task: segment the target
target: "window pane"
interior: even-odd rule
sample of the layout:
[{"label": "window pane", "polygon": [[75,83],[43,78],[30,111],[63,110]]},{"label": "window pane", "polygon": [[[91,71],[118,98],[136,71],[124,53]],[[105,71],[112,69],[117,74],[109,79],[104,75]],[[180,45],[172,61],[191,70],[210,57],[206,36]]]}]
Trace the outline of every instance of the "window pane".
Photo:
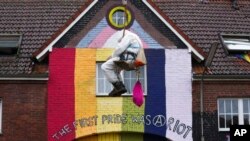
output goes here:
[{"label": "window pane", "polygon": [[243,112],[245,113],[249,113],[249,100],[245,100],[247,99],[243,100]]},{"label": "window pane", "polygon": [[219,113],[224,113],[224,100],[219,100]]},{"label": "window pane", "polygon": [[96,78],[97,80],[98,86],[96,91],[98,92],[96,93],[102,93],[102,94],[106,93],[106,94],[110,92],[113,88],[112,84],[109,83],[106,78],[102,69],[101,68],[102,63],[98,63],[96,64],[97,70]]},{"label": "window pane", "polygon": [[238,113],[238,100],[232,100],[232,103],[233,113]]},{"label": "window pane", "polygon": [[226,106],[226,113],[231,113],[232,112],[231,109],[231,100],[225,100],[226,104],[225,102]]},{"label": "window pane", "polygon": [[122,11],[118,11],[116,12],[112,15],[113,17],[113,21],[118,25],[124,25],[124,12]]},{"label": "window pane", "polygon": [[[96,91],[98,92],[96,93],[106,93],[106,94],[110,92],[113,88],[112,84],[109,83],[106,78],[102,69],[101,68],[102,63],[97,63],[96,68],[97,66],[97,69],[96,80],[98,84],[96,85],[98,86]],[[137,80],[136,72],[134,71],[123,71],[123,73],[121,73],[124,77],[124,83],[128,92],[126,93],[131,94],[134,86]],[[144,91],[145,86],[144,85],[145,82],[144,67],[141,67],[140,72],[140,77],[139,79],[142,85]]]},{"label": "window pane", "polygon": [[250,118],[249,120],[249,114],[244,114],[244,125],[250,125],[249,122]]},{"label": "window pane", "polygon": [[[130,93],[131,95],[134,86],[137,81],[137,76],[136,71],[124,71],[124,83],[128,91],[128,93]],[[139,79],[141,84],[143,88],[143,92],[145,90],[144,87],[145,89],[144,84],[145,84],[144,81],[145,83],[144,78],[145,77],[144,73],[145,75],[144,71],[144,67],[141,67],[140,70]]]},{"label": "window pane", "polygon": [[231,124],[236,125],[240,124],[238,123],[239,121],[238,115],[233,115],[233,123]]},{"label": "window pane", "polygon": [[125,79],[128,78],[126,79],[131,78],[131,71],[124,71],[124,79]]},{"label": "window pane", "polygon": [[101,79],[99,79],[98,82],[98,91],[96,92],[100,93],[104,93],[104,85],[102,85],[104,81]]},{"label": "window pane", "polygon": [[111,91],[113,88],[112,84],[105,79],[105,84],[104,82],[105,86],[105,93],[107,93],[111,92]]},{"label": "window pane", "polygon": [[98,64],[98,75],[99,77],[97,78],[104,78],[104,73],[102,69],[101,68],[101,64]]},{"label": "window pane", "polygon": [[232,123],[231,115],[226,115],[226,127],[229,128]]},{"label": "window pane", "polygon": [[128,92],[126,93],[132,93],[133,85],[134,87],[135,82],[134,82],[130,79],[124,79],[124,84]]},{"label": "window pane", "polygon": [[225,128],[225,116],[224,115],[220,115],[219,118],[219,124],[220,128]]},{"label": "window pane", "polygon": [[18,53],[18,49],[21,41],[21,35],[13,35],[9,34],[11,35],[0,35],[0,55],[4,55],[5,57],[5,55],[9,56],[10,55],[14,55]]},{"label": "window pane", "polygon": [[121,18],[125,17],[124,16],[123,14],[125,13],[122,11],[118,11],[116,12],[118,17]]}]

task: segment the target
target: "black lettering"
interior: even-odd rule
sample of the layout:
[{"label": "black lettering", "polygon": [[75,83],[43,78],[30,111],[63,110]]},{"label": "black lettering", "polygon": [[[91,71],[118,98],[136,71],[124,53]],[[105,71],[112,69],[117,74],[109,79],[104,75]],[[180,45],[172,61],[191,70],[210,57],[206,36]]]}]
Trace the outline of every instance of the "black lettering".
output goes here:
[{"label": "black lettering", "polygon": [[122,114],[121,120],[122,124],[126,124],[127,122],[127,114]]},{"label": "black lettering", "polygon": [[93,116],[94,124],[95,125],[97,125],[97,120],[98,116],[96,115],[97,116]]},{"label": "black lettering", "polygon": [[188,126],[187,125],[187,129],[188,129],[184,135],[183,138],[186,138],[189,133],[192,129],[192,127]]},{"label": "black lettering", "polygon": [[[186,125],[182,123],[178,125],[180,126],[177,127],[177,134],[181,135],[182,134],[184,133],[186,129]],[[182,131],[181,129],[182,126]]]},{"label": "black lettering", "polygon": [[81,127],[85,127],[86,125],[86,118],[83,118],[79,120],[80,125]]},{"label": "black lettering", "polygon": [[178,120],[177,120],[174,127],[173,132],[175,132],[177,128],[180,121]]},{"label": "black lettering", "polygon": [[102,124],[104,124],[107,119],[108,121],[108,116],[106,115],[102,115]]},{"label": "black lettering", "polygon": [[171,131],[172,129],[170,125],[174,123],[174,121],[175,121],[173,117],[170,117],[168,120],[167,128]]}]

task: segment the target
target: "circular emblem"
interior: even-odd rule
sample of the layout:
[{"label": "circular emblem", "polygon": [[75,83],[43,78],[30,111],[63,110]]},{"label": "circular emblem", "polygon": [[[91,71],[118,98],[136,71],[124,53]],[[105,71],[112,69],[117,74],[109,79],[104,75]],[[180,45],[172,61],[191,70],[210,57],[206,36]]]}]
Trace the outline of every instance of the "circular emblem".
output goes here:
[{"label": "circular emblem", "polygon": [[166,118],[162,115],[158,115],[154,117],[153,120],[153,125],[157,127],[161,127],[165,125],[166,123]]},{"label": "circular emblem", "polygon": [[107,21],[112,28],[116,29],[120,30],[118,29],[123,29],[125,25],[125,28],[129,28],[132,24],[134,19],[134,17],[130,8],[126,7],[126,8],[122,5],[117,5],[119,6],[115,6],[109,9],[106,17]]}]

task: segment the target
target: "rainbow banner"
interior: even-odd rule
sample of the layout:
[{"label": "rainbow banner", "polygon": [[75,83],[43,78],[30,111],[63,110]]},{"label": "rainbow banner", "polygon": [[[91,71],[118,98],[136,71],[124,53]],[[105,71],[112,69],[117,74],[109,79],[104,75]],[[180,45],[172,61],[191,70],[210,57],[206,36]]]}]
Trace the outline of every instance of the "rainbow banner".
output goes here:
[{"label": "rainbow banner", "polygon": [[249,64],[250,62],[250,53],[246,54],[236,54],[235,56],[248,62]]},{"label": "rainbow banner", "polygon": [[[141,107],[137,107],[132,101],[132,96],[126,96],[116,97],[100,96],[96,95],[96,75],[97,71],[96,66],[97,62],[104,61],[112,53],[113,49],[100,48],[102,49],[87,48],[81,49],[69,48],[63,49],[54,49],[50,56],[48,90],[47,125],[48,129],[48,141],[65,141],[76,140],[83,141],[85,137],[89,137],[88,141],[116,141],[123,140],[144,141],[161,140],[162,137],[173,140],[184,141],[192,141],[192,106],[191,83],[191,56],[188,50],[182,49],[180,50],[176,49],[172,50],[162,49],[145,49],[145,53],[147,58],[148,63],[146,67],[146,94],[144,97],[144,103]],[[158,136],[151,137],[147,134],[152,134]],[[128,136],[121,133],[130,133]]]}]

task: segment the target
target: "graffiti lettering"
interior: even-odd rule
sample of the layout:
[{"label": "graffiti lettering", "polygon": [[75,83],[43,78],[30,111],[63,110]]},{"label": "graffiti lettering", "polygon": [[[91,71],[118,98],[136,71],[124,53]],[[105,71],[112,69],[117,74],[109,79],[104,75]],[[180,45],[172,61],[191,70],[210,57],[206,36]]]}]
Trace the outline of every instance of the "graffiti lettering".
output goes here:
[{"label": "graffiti lettering", "polygon": [[74,122],[71,123],[73,124],[68,124],[64,125],[62,129],[61,129],[56,133],[52,135],[53,138],[57,140],[58,140],[62,137],[66,135],[71,132],[73,131],[71,130],[77,130],[78,127],[82,127],[80,128],[91,126],[95,126],[97,125],[97,121],[98,117],[96,114],[95,116],[87,117],[82,118],[74,121]]},{"label": "graffiti lettering", "polygon": [[[185,125],[187,124],[181,123],[180,124],[180,120],[179,120],[174,121],[176,120],[172,117],[171,116],[168,120],[168,122],[167,126],[168,130],[175,132],[179,135],[185,134],[183,136],[183,138],[186,138],[189,133],[192,129],[192,127]],[[174,125],[173,130],[172,129],[172,125]]]},{"label": "graffiti lettering", "polygon": [[144,122],[144,116],[142,115],[138,115],[134,116],[136,115],[131,115],[131,119],[132,123],[143,124]]},{"label": "graffiti lettering", "polygon": [[115,114],[111,115],[102,115],[102,124],[109,123],[107,124],[114,123],[118,124],[122,123],[123,124],[127,123],[127,115],[125,114],[119,115],[121,114]]},{"label": "graffiti lettering", "polygon": [[145,124],[143,125],[148,126],[152,125],[158,128],[164,127],[165,126],[168,130],[181,136],[185,139],[189,134],[192,130],[192,127],[185,124],[181,122],[181,120],[170,117],[167,120],[166,116],[162,115],[154,115],[156,116],[148,115],[142,115],[138,114],[136,115],[120,114],[110,114],[106,115],[102,115],[101,118],[98,123],[98,117],[97,115],[88,117],[84,117],[80,119],[76,120],[70,124],[67,124],[62,127],[59,131],[52,135],[52,136],[55,140],[59,140],[60,138],[73,131],[74,130],[78,130],[76,129],[81,128],[93,126],[97,126],[97,124],[101,124],[101,125],[106,126],[110,124],[125,124],[129,122],[135,123],[138,124]]},{"label": "graffiti lettering", "polygon": [[67,123],[64,127],[52,136],[54,139],[59,140],[60,137],[64,136],[72,131]]}]

